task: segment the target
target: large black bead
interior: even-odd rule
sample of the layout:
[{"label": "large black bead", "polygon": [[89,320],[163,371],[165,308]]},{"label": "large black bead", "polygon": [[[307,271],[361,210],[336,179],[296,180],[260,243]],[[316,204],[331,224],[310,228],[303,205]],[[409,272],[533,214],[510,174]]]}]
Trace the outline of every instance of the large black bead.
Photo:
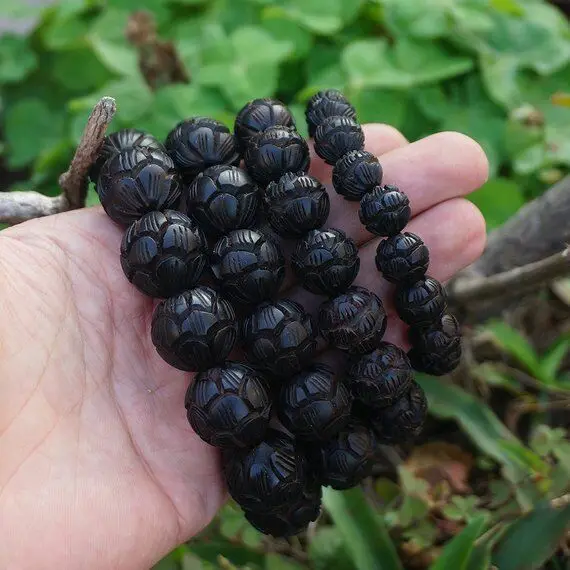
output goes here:
[{"label": "large black bead", "polygon": [[318,317],[321,334],[333,347],[355,354],[363,354],[376,350],[385,332],[387,324],[387,317],[382,302],[378,296],[362,287],[353,286],[347,292],[320,305]]},{"label": "large black bead", "polygon": [[358,201],[366,194],[381,184],[383,174],[383,170],[378,158],[369,152],[362,150],[354,150],[346,154],[335,163],[333,170],[332,180],[335,191],[347,200]]},{"label": "large black bead", "polygon": [[274,302],[261,304],[249,315],[243,321],[243,339],[247,357],[249,362],[268,371],[275,376],[287,377],[300,372],[311,360],[315,353],[317,346],[316,339],[317,333],[312,323],[311,317],[299,303],[286,299],[281,299]]},{"label": "large black bead", "polygon": [[447,299],[445,291],[440,283],[436,280],[430,277],[420,280],[415,283],[398,285],[395,294],[395,306],[398,314],[402,321],[409,325],[417,327],[428,327],[439,320],[447,308]]},{"label": "large black bead", "polygon": [[120,224],[129,225],[151,211],[161,211],[167,209],[176,209],[180,197],[181,187],[179,177],[169,156],[161,151],[142,148],[135,148],[126,150],[112,156],[102,167],[97,184],[97,192],[104,210],[111,219]]},{"label": "large black bead", "polygon": [[271,389],[266,379],[249,367],[240,363],[228,361],[222,365],[211,368],[198,374],[188,388],[185,399],[188,421],[198,436],[211,445],[222,448],[245,447],[251,446],[262,441],[269,425],[271,406]]},{"label": "large black bead", "polygon": [[270,182],[279,180],[286,172],[305,172],[309,169],[310,159],[308,144],[295,129],[282,126],[276,126],[259,133],[251,139],[247,147],[244,157],[245,164],[251,176],[263,187],[267,186]]},{"label": "large black bead", "polygon": [[365,138],[361,126],[354,120],[345,116],[338,116],[325,119],[317,129],[315,135],[315,152],[328,164],[334,166],[343,156],[352,151],[357,150],[362,150]]},{"label": "large black bead", "polygon": [[411,216],[411,210],[408,197],[395,186],[388,185],[384,186],[377,186],[362,197],[359,212],[359,217],[361,222],[369,232],[381,236],[393,236],[397,234],[405,228],[409,221]]},{"label": "large black bead", "polygon": [[423,279],[428,270],[430,258],[428,249],[421,238],[415,234],[409,232],[405,232],[383,240],[378,244],[376,255],[376,266],[386,280],[393,283],[412,283]]},{"label": "large black bead", "polygon": [[345,116],[356,121],[356,111],[345,96],[339,90],[333,89],[320,91],[311,97],[307,104],[305,115],[308,127],[309,135],[313,137],[318,126],[326,119],[333,116]]},{"label": "large black bead", "polygon": [[327,220],[330,209],[330,200],[325,187],[315,178],[306,174],[286,173],[276,182],[270,182],[263,194],[263,200],[269,223],[278,235],[288,238],[299,238],[311,230],[321,227]]},{"label": "large black bead", "polygon": [[176,166],[181,173],[186,184],[191,182],[196,175],[209,167],[220,164],[233,165],[238,165],[240,160],[236,138],[224,124],[214,119],[203,117],[196,117],[182,121],[168,134],[165,145]]},{"label": "large black bead", "polygon": [[291,264],[295,274],[305,289],[317,295],[335,296],[349,288],[357,276],[360,266],[357,244],[341,230],[335,229],[327,229],[325,230],[314,230],[308,233],[304,239],[300,241],[291,257]]},{"label": "large black bead", "polygon": [[161,212],[151,212],[129,226],[122,240],[120,259],[123,270],[128,279],[142,292],[152,297],[169,297],[196,286],[208,262],[206,238],[196,222],[181,213],[171,210]]},{"label": "large black bead", "polygon": [[242,229],[233,231],[221,238],[214,247],[212,259],[212,270],[220,285],[222,294],[231,300],[246,305],[255,305],[261,302],[272,298],[277,294],[285,276],[285,261],[281,250],[277,243],[267,237],[259,230]]},{"label": "large black bead", "polygon": [[410,362],[405,352],[398,347],[390,343],[382,342],[376,350],[370,354],[365,355],[352,363],[348,371],[348,384],[353,395],[364,404],[371,407],[380,408],[392,405],[399,398],[408,391],[413,381],[413,373]]},{"label": "large black bead", "polygon": [[187,192],[183,197],[183,207],[200,225],[209,235],[220,235],[233,230],[251,227],[255,223],[260,201],[259,189],[247,172],[235,166],[217,165],[208,168],[197,176],[190,185]]},{"label": "large black bead", "polygon": [[422,431],[427,415],[428,405],[424,390],[415,382],[413,382],[411,388],[400,398],[387,408],[383,409],[377,421],[381,436],[384,441],[392,443],[403,443],[417,436]]},{"label": "large black bead", "polygon": [[215,291],[208,287],[201,286],[162,301],[156,308],[153,315],[151,331],[152,342],[163,359],[176,368],[187,371],[205,370],[225,360],[233,348],[237,338],[238,328],[236,316],[232,306]]}]

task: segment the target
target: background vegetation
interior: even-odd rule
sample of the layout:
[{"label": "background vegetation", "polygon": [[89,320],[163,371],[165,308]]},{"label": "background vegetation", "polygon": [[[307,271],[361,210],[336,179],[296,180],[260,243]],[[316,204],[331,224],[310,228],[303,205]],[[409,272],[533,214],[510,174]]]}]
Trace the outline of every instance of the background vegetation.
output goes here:
[{"label": "background vegetation", "polygon": [[[26,33],[0,35],[0,187],[2,191],[34,189],[57,195],[57,177],[66,169],[93,103],[103,94],[117,98],[118,112],[112,128],[136,126],[162,138],[179,119],[198,114],[213,116],[231,125],[236,111],[253,96],[276,96],[290,104],[302,127],[303,103],[318,88],[342,88],[355,104],[361,122],[385,121],[401,129],[410,141],[442,129],[460,130],[481,142],[490,159],[492,179],[473,196],[491,229],[499,226],[527,202],[564,177],[570,169],[570,26],[562,12],[544,0],[211,0],[65,0],[42,9],[24,6],[20,0],[2,0],[1,14],[18,19],[35,18]],[[324,515],[307,535],[290,541],[269,540],[250,528],[231,503],[202,535],[172,554],[158,566],[161,570],[234,569],[395,570],[403,568],[478,570],[568,569],[570,510],[570,444],[567,440],[570,378],[567,354],[570,346],[570,281],[562,279],[522,300],[498,321],[467,329],[467,360],[459,375],[451,379],[419,378],[430,399],[431,417],[424,436],[413,446],[391,454],[363,488],[342,494],[326,490]],[[147,17],[132,18],[137,10],[147,10],[156,25],[156,36]],[[91,190],[88,202],[97,202]]]}]

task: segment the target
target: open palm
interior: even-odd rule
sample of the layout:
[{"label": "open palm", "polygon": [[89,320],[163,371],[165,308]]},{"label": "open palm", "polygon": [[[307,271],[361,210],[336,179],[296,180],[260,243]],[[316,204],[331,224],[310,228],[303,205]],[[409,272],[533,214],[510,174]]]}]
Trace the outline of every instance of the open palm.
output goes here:
[{"label": "open palm", "polygon": [[[0,568],[12,569],[95,568],[146,569],[209,522],[225,498],[216,451],[201,441],[188,426],[183,405],[185,391],[192,377],[163,363],[152,346],[149,331],[154,301],[143,296],[128,283],[121,271],[118,254],[122,231],[97,207],[28,222],[0,234],[0,542]],[[385,125],[367,125],[367,149],[381,157],[387,183],[397,183],[410,197],[414,218],[407,229],[422,236],[431,251],[430,275],[444,281],[480,256],[486,235],[481,214],[463,196],[478,187],[487,177],[487,162],[478,144],[460,134],[441,133],[409,145],[397,131]],[[377,241],[359,223],[356,203],[348,203],[330,191],[332,207],[327,226],[343,229],[360,244],[362,265],[357,282],[387,298],[388,288],[373,266]],[[321,300],[294,287],[285,293],[313,309]],[[396,319],[391,319],[386,338],[401,345],[403,329]],[[315,158],[312,174],[330,183],[330,168]]]}]

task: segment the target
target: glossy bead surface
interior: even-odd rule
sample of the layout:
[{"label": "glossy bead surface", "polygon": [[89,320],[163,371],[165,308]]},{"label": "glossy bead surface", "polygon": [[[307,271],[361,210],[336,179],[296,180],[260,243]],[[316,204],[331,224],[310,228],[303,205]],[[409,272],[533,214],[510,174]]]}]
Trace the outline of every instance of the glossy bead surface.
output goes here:
[{"label": "glossy bead surface", "polygon": [[405,232],[383,240],[378,245],[375,259],[377,269],[387,281],[394,283],[412,283],[423,279],[428,270],[430,258],[428,249],[420,237],[410,232]]},{"label": "glossy bead surface", "polygon": [[320,332],[331,346],[355,354],[363,354],[376,350],[385,332],[387,324],[387,316],[380,298],[363,287],[353,286],[347,292],[324,303],[320,306],[318,315]]},{"label": "glossy bead surface", "polygon": [[123,225],[129,225],[151,211],[161,211],[167,209],[176,209],[180,197],[181,187],[179,177],[169,156],[161,151],[136,148],[120,152],[109,159],[102,167],[97,184],[97,192],[103,207],[108,216],[116,222]]},{"label": "glossy bead surface", "polygon": [[301,372],[289,380],[282,386],[277,408],[279,418],[285,428],[295,435],[299,440],[310,441],[325,441],[331,438],[348,424],[350,417],[352,397],[346,383],[327,366],[317,364]]},{"label": "glossy bead surface", "polygon": [[408,223],[411,217],[411,210],[408,197],[395,186],[387,185],[385,186],[377,186],[362,197],[359,212],[359,217],[361,222],[369,232],[381,236],[394,236],[403,230]]},{"label": "glossy bead surface", "polygon": [[305,114],[310,137],[313,137],[318,126],[327,118],[333,116],[345,116],[356,121],[356,111],[345,96],[339,90],[333,89],[330,89],[317,92],[308,102]]},{"label": "glossy bead surface", "polygon": [[188,388],[185,399],[188,421],[198,436],[211,445],[223,448],[247,447],[262,441],[269,424],[271,405],[271,391],[267,380],[248,366],[235,362],[227,362],[222,365],[211,368],[198,374]]},{"label": "glossy bead surface", "polygon": [[352,284],[359,272],[360,264],[357,244],[341,230],[335,229],[327,229],[325,230],[314,230],[308,233],[298,244],[291,257],[291,264],[294,272],[304,288],[317,295],[335,296],[347,290]]},{"label": "glossy bead surface", "polygon": [[317,333],[314,327],[310,316],[299,303],[286,299],[281,299],[275,302],[263,303],[256,307],[253,312],[244,319],[242,335],[248,361],[254,365],[268,371],[274,376],[286,377],[300,372],[311,360],[316,350],[317,345],[316,340]]},{"label": "glossy bead surface", "polygon": [[209,168],[198,175],[190,185],[182,200],[184,209],[188,212],[209,235],[220,235],[236,229],[241,229],[250,227],[255,223],[260,203],[259,189],[247,172],[235,166],[217,165]]},{"label": "glossy bead surface", "polygon": [[295,129],[281,126],[276,126],[259,133],[250,140],[244,155],[245,164],[250,175],[263,187],[267,186],[270,182],[279,180],[283,174],[289,172],[298,173],[307,171],[310,163],[309,149],[307,143]]},{"label": "glossy bead surface", "polygon": [[263,194],[263,201],[268,220],[275,232],[282,237],[291,238],[299,238],[311,230],[321,227],[327,220],[330,209],[330,200],[325,187],[315,178],[306,174],[286,173],[276,182],[272,182],[268,185]]},{"label": "glossy bead surface", "polygon": [[196,222],[185,215],[173,210],[167,210],[163,212],[151,212],[129,226],[122,240],[120,258],[122,268],[128,280],[142,292],[152,297],[170,297],[195,286],[202,275],[208,261],[206,238]]},{"label": "glossy bead surface", "polygon": [[413,382],[411,388],[400,398],[389,407],[385,408],[382,412],[380,419],[382,437],[385,441],[394,443],[401,442],[405,442],[415,437],[421,433],[423,427],[427,416],[427,411],[428,407],[425,393],[421,387],[415,382]]},{"label": "glossy bead surface", "polygon": [[151,330],[152,341],[161,357],[173,367],[186,371],[194,371],[205,370],[225,360],[233,348],[237,338],[238,329],[235,312],[230,304],[211,288],[201,286],[167,299],[159,304],[154,311]]},{"label": "glossy bead surface", "polygon": [[214,119],[203,117],[195,117],[180,122],[168,135],[166,140],[165,145],[176,166],[181,173],[186,183],[191,182],[196,175],[209,167],[220,164],[233,165],[238,165],[240,160],[236,138],[224,124]]},{"label": "glossy bead surface", "polygon": [[212,259],[212,270],[219,283],[222,294],[231,300],[246,305],[254,305],[271,298],[277,294],[285,276],[285,261],[280,247],[272,240],[258,230],[241,229],[233,231],[221,238],[214,247]]},{"label": "glossy bead surface", "polygon": [[258,133],[266,130],[271,127],[278,126],[282,126],[295,128],[295,121],[290,111],[284,103],[276,99],[268,98],[259,98],[249,102],[238,112],[235,122],[234,132],[243,151],[251,139]]},{"label": "glossy bead surface", "polygon": [[352,151],[357,150],[362,150],[364,143],[364,134],[360,125],[354,120],[346,116],[326,118],[317,129],[315,133],[314,144],[315,142],[315,152],[328,164],[334,166],[343,156]]},{"label": "glossy bead surface", "polygon": [[370,407],[382,408],[391,405],[404,394],[408,391],[413,381],[413,373],[410,362],[405,352],[398,347],[390,343],[382,342],[374,352],[363,356],[351,364],[347,376],[348,385],[355,398]]},{"label": "glossy bead surface", "polygon": [[341,157],[334,165],[332,178],[333,186],[336,192],[347,200],[358,201],[366,194],[381,184],[383,175],[383,169],[377,157],[367,151],[361,150],[353,150]]},{"label": "glossy bead surface", "polygon": [[421,327],[428,327],[439,319],[447,308],[447,298],[444,290],[441,284],[436,280],[430,277],[426,278],[410,285],[403,284],[397,286],[395,294],[395,306],[400,319],[405,323],[412,326]]}]

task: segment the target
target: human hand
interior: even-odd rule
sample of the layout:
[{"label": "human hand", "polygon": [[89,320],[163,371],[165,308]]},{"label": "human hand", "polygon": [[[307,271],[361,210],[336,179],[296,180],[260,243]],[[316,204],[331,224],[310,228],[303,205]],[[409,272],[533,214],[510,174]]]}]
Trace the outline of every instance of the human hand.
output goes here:
[{"label": "human hand", "polygon": [[[174,369],[161,360],[150,341],[150,322],[155,301],[140,294],[124,277],[119,262],[119,248],[123,230],[106,217],[101,208],[88,208],[28,222],[0,233],[0,496],[0,567],[9,570],[68,568],[147,569],[177,545],[194,535],[210,521],[226,497],[216,450],[202,442],[188,426],[184,408],[184,394],[192,376]],[[414,217],[407,229],[423,237],[431,252],[430,274],[443,282],[481,255],[485,239],[485,223],[478,209],[461,197],[479,187],[487,178],[487,161],[478,144],[459,133],[440,133],[409,145],[400,133],[385,125],[367,125],[367,150],[381,156],[386,182],[397,184],[410,198]],[[347,202],[330,189],[331,211],[327,226],[343,229],[360,244],[361,270],[356,282],[376,292],[384,299],[391,318],[386,339],[402,345],[404,328],[391,311],[389,289],[374,267],[377,240],[362,227],[357,216],[358,203]],[[299,300],[310,310],[321,300],[295,287],[282,294]],[[312,174],[330,184],[332,170],[313,155]]]}]

